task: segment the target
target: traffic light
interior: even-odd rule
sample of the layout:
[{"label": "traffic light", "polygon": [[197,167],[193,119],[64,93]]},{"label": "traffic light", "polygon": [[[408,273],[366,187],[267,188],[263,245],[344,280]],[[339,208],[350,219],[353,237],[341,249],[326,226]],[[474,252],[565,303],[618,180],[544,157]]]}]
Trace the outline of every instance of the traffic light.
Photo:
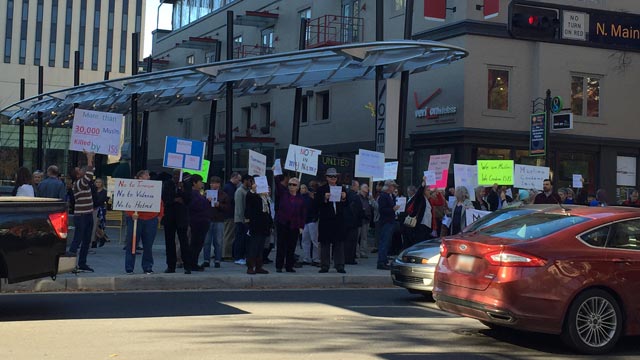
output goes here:
[{"label": "traffic light", "polygon": [[509,22],[508,27],[511,37],[534,40],[553,40],[557,38],[559,26],[559,11],[556,9],[539,7],[512,2],[509,7]]}]

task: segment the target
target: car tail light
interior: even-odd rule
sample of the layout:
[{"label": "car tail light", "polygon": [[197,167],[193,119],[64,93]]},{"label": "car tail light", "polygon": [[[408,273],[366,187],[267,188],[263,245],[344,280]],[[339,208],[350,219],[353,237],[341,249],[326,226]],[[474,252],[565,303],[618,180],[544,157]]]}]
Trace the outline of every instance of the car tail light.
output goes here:
[{"label": "car tail light", "polygon": [[484,257],[491,265],[509,267],[540,267],[545,265],[546,261],[543,259],[532,255],[517,251],[508,249],[487,253]]},{"label": "car tail light", "polygon": [[54,213],[49,215],[49,219],[58,237],[65,240],[67,239],[68,229],[68,216],[66,212],[62,212],[58,213]]},{"label": "car tail light", "polygon": [[440,245],[440,255],[442,258],[446,258],[448,253],[448,251],[446,246],[443,241]]}]

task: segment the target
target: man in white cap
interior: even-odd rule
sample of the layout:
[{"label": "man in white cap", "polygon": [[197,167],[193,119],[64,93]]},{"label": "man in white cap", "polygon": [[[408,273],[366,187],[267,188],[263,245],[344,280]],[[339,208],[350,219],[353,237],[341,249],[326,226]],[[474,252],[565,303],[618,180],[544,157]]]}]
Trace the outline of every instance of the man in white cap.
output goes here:
[{"label": "man in white cap", "polygon": [[319,222],[318,224],[321,261],[321,266],[320,273],[327,273],[330,267],[331,253],[331,247],[333,247],[333,259],[336,270],[340,273],[345,273],[344,264],[344,240],[345,236],[344,227],[343,209],[345,205],[346,197],[346,193],[342,190],[340,201],[330,201],[330,193],[331,187],[335,187],[337,183],[338,174],[335,168],[327,168],[326,175],[327,184],[318,188],[314,200],[317,206]]}]

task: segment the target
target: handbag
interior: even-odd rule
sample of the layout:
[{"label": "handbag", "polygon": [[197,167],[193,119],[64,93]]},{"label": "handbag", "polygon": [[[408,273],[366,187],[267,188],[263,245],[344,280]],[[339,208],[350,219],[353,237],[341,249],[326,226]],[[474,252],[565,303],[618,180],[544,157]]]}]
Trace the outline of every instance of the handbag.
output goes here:
[{"label": "handbag", "polygon": [[417,222],[416,216],[407,216],[404,221],[404,225],[408,227],[413,228],[416,226]]}]

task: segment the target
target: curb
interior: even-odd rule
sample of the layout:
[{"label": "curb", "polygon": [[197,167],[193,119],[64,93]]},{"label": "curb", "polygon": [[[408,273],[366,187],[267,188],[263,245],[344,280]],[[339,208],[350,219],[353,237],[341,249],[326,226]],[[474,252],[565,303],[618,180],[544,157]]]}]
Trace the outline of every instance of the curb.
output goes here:
[{"label": "curb", "polygon": [[35,280],[14,284],[3,284],[0,293],[11,293],[34,292],[42,293],[53,292],[108,291],[114,292],[123,291],[178,290],[210,290],[217,289],[232,290],[265,289],[318,288],[392,288],[393,284],[389,275],[340,275],[316,276],[311,278],[307,276],[258,275],[211,275],[205,274],[187,275],[159,274],[150,276],[141,274],[105,277],[71,277],[59,278],[55,281],[48,278]]}]

